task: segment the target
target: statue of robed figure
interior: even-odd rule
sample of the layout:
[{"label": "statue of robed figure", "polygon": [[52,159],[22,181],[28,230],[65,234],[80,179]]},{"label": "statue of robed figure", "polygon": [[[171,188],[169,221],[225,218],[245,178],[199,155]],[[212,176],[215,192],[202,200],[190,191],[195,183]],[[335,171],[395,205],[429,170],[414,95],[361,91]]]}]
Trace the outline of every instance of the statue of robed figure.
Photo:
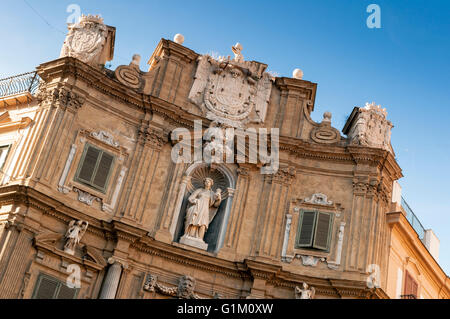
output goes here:
[{"label": "statue of robed figure", "polygon": [[217,188],[215,192],[211,190],[214,182],[211,178],[207,177],[204,180],[204,187],[196,189],[189,197],[188,201],[191,205],[187,210],[185,220],[184,235],[180,242],[196,246],[205,250],[206,243],[204,243],[203,239],[209,225],[216,214],[222,200],[221,189]]}]

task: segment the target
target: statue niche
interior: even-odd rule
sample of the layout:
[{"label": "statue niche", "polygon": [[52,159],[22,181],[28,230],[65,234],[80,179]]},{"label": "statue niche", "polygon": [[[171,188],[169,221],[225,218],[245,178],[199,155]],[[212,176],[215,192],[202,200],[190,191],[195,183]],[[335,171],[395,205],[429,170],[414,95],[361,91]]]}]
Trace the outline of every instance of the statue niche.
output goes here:
[{"label": "statue niche", "polygon": [[220,167],[212,168],[206,165],[198,165],[192,170],[188,169],[187,174],[189,181],[186,188],[178,219],[177,230],[175,233],[175,240],[183,244],[210,251],[217,251],[220,245],[221,237],[223,237],[230,208],[231,197],[229,195],[232,184],[227,176]]},{"label": "statue niche", "polygon": [[213,179],[206,177],[204,180],[204,187],[196,189],[189,197],[188,200],[191,205],[187,210],[185,221],[185,230],[182,239],[186,238],[192,240],[203,240],[205,233],[210,223],[213,219],[222,200],[221,195],[221,189],[218,187],[214,193],[211,189],[214,183]]}]

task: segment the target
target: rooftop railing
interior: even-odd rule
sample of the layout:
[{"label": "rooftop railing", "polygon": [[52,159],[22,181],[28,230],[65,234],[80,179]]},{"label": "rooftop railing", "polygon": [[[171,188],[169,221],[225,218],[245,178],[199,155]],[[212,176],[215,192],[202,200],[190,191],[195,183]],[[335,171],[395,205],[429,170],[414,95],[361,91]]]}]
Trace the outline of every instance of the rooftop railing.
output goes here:
[{"label": "rooftop railing", "polygon": [[4,97],[18,94],[28,92],[31,94],[35,93],[38,87],[39,83],[39,77],[36,72],[30,72],[24,73],[6,78],[0,79],[0,98]]},{"label": "rooftop railing", "polygon": [[425,230],[421,223],[403,197],[401,199],[401,205],[404,209],[406,213],[406,217],[409,222],[418,235],[421,240],[423,239],[425,234]]}]

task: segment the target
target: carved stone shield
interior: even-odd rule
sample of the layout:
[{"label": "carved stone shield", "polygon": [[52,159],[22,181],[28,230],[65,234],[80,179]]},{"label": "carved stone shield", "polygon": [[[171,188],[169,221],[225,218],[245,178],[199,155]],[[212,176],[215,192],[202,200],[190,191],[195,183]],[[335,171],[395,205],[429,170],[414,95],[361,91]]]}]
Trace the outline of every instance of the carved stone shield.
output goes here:
[{"label": "carved stone shield", "polygon": [[233,121],[239,121],[247,117],[250,113],[254,106],[254,99],[256,92],[255,86],[248,81],[247,77],[240,68],[231,66],[229,66],[224,69],[219,69],[210,75],[205,93],[205,104],[209,110],[219,116],[227,118]]}]

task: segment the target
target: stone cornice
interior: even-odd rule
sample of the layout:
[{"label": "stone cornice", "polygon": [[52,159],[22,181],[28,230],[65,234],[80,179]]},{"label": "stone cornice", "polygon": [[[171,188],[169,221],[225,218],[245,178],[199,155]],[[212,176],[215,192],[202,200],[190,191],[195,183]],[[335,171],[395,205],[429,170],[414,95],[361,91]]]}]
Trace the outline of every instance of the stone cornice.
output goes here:
[{"label": "stone cornice", "polygon": [[54,217],[64,223],[68,223],[74,219],[80,219],[89,222],[89,226],[87,232],[102,238],[105,238],[105,228],[103,222],[95,218],[73,209],[54,199],[30,187],[21,185],[12,185],[0,187],[0,204],[13,203],[20,205],[20,204],[40,210],[44,214]]},{"label": "stone cornice", "polygon": [[231,277],[245,279],[250,277],[246,272],[244,267],[238,263],[220,259],[214,256],[209,256],[205,254],[201,254],[161,242],[152,240],[148,237],[142,239],[142,241],[132,244],[131,247],[140,251],[166,259],[170,260],[179,264],[186,265],[205,271],[218,272]]}]

